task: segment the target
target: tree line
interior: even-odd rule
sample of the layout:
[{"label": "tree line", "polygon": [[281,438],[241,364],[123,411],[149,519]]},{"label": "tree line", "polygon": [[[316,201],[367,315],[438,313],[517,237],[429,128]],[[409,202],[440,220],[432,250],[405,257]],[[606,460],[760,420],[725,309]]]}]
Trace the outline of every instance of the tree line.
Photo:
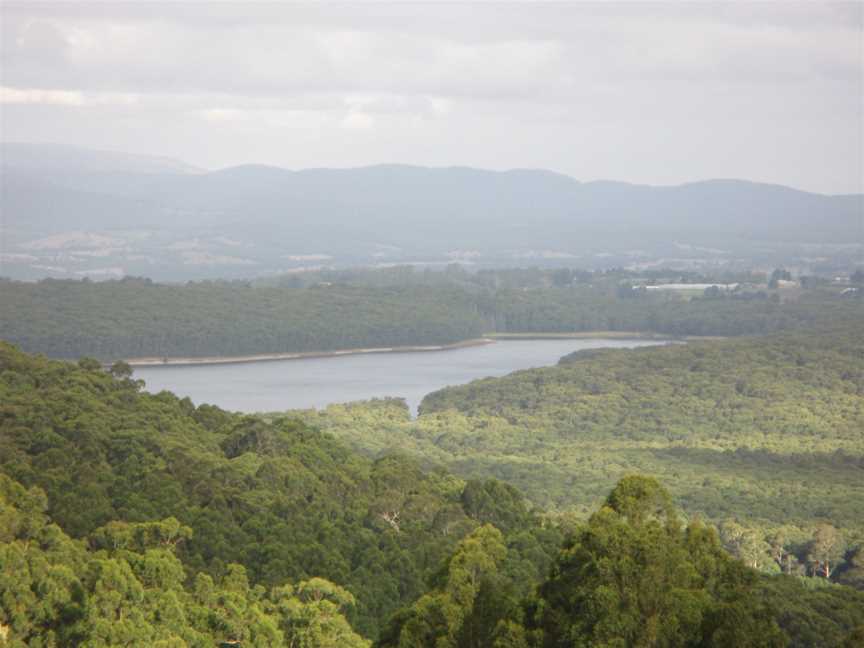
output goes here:
[{"label": "tree line", "polygon": [[490,333],[559,333],[597,331],[637,331],[672,336],[725,336],[761,334],[816,326],[822,323],[864,317],[864,301],[818,287],[796,292],[793,299],[761,291],[687,298],[674,294],[632,289],[634,282],[656,280],[620,272],[596,273],[556,272],[500,271],[469,274],[462,271],[423,273],[407,271],[322,273],[317,281],[211,281],[182,284],[160,284],[138,278],[101,282],[46,279],[35,283],[0,281],[0,336],[27,351],[59,358],[95,357],[104,361],[133,357],[222,356],[455,343]]}]

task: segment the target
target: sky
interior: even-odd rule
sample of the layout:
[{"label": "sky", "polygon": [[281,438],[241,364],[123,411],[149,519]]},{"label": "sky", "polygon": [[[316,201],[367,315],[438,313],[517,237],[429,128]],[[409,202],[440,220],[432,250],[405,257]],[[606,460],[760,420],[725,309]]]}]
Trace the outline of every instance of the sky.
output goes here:
[{"label": "sky", "polygon": [[39,141],[175,157],[210,170],[250,162],[293,168],[347,167],[386,163],[490,168],[547,168],[587,181],[601,179],[667,185],[712,178],[738,178],[783,184],[821,193],[864,193],[864,84],[863,3],[784,2],[598,3],[294,3],[118,2],[1,2],[0,140]]}]

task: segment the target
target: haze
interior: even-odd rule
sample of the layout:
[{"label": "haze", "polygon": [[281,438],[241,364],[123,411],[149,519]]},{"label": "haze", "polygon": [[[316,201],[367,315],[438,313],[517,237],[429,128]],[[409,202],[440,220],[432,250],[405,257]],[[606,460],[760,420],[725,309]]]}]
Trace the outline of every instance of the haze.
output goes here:
[{"label": "haze", "polygon": [[493,169],[548,168],[581,180],[608,179],[650,184],[672,184],[710,178],[741,178],[832,194],[862,192],[862,4],[760,3],[517,5],[389,4],[315,5],[165,3],[6,3],[2,7],[2,140],[38,141],[173,157],[209,169],[251,162],[294,168],[358,166],[388,162],[437,166],[462,165]]}]

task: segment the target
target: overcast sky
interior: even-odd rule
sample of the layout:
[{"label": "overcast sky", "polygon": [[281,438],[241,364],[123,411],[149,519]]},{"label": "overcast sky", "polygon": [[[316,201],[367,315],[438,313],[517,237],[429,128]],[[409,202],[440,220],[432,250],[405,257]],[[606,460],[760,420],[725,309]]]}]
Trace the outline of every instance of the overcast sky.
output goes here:
[{"label": "overcast sky", "polygon": [[780,183],[827,193],[864,192],[864,80],[861,3],[764,3],[397,4],[115,3],[2,3],[2,140],[47,141],[177,157],[208,169],[256,161],[290,168],[354,166],[387,162],[442,166],[463,165],[497,169],[525,167],[554,169],[582,180],[609,179],[665,185],[720,176]]}]

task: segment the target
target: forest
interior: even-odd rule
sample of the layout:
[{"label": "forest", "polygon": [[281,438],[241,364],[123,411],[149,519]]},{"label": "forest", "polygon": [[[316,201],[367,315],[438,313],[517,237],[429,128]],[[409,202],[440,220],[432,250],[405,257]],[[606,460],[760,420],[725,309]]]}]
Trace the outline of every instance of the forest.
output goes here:
[{"label": "forest", "polygon": [[[0,280],[0,337],[29,352],[60,358],[94,357],[105,362],[138,357],[224,356],[455,343],[493,333],[637,332],[673,336],[728,336],[762,334],[864,316],[864,300],[847,296],[821,279],[805,278],[804,287],[788,290],[770,288],[771,277],[741,273],[707,277],[693,273],[668,275],[619,271],[591,272],[568,270],[508,270],[467,272],[456,265],[442,272],[416,271],[409,267],[363,271],[326,271],[251,281],[208,281],[161,285],[140,277],[101,282],[48,279],[34,283]],[[646,289],[669,279],[688,283],[733,282],[741,287],[730,293],[709,290],[688,296]]]},{"label": "forest", "polygon": [[0,301],[5,305],[0,314],[1,337],[29,351],[60,358],[96,357],[102,360],[137,357],[249,355],[263,353],[321,351],[352,348],[446,344],[478,337],[484,327],[473,305],[462,292],[449,288],[393,288],[373,289],[356,286],[319,285],[301,289],[254,287],[247,282],[205,282],[182,285],[157,284],[148,280],[130,279],[106,282],[44,280],[35,284],[0,281]]},{"label": "forest", "polygon": [[864,1],[473,0],[450,1],[0,0],[0,648],[864,648],[864,34]]},{"label": "forest", "polygon": [[[600,505],[617,480],[631,473],[661,475],[675,502],[689,517],[697,516],[716,524],[728,549],[761,571],[812,575],[830,571],[830,579],[860,585],[864,555],[864,355],[864,333],[857,321],[824,329],[624,350],[591,350],[564,357],[558,366],[528,370],[444,389],[426,396],[414,420],[403,402],[391,399],[331,406],[322,410],[297,412],[307,423],[330,433],[372,458],[396,449],[435,467],[442,466],[467,479],[498,478],[519,488],[533,505],[550,512],[586,518]],[[809,551],[817,533],[831,539],[829,566]]]},{"label": "forest", "polygon": [[861,640],[864,593],[840,582],[838,571],[852,584],[864,565],[828,566],[830,538],[823,533],[810,541],[809,550],[831,574],[808,577],[756,570],[724,549],[724,530],[681,511],[674,497],[654,478],[629,474],[618,480],[588,516],[553,514],[532,505],[513,487],[495,479],[463,479],[442,468],[423,467],[405,454],[383,453],[373,460],[328,433],[289,417],[243,417],[166,393],[148,394],[123,362],[106,371],[98,361],[59,362],[25,354],[4,342],[0,354],[0,645],[21,646],[352,646],[542,648],[561,645],[854,646]]}]

